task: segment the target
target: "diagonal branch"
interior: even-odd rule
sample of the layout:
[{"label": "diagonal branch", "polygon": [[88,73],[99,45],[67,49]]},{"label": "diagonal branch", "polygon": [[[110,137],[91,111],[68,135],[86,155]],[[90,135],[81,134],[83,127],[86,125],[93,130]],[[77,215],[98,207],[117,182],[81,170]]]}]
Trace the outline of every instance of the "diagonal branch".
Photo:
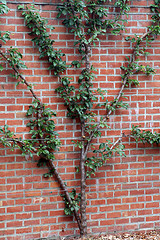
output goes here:
[{"label": "diagonal branch", "polygon": [[[48,167],[53,173],[54,171],[54,174],[61,188],[64,192],[65,195],[68,202],[72,205],[72,201],[70,197],[67,189],[65,184],[64,183],[57,170],[52,160],[50,159],[46,159]],[[74,215],[76,219],[78,226],[80,230],[80,234],[82,231],[81,220],[78,213],[74,207]]]},{"label": "diagonal branch", "polygon": [[[110,118],[108,117],[112,114],[113,110],[110,109],[107,114],[103,119],[102,121],[98,123],[96,128],[91,132],[88,142],[87,142],[84,155],[85,155],[86,158],[87,154],[87,153],[89,149],[91,142],[94,137],[94,135],[100,128],[101,123],[107,122],[106,121]],[[118,103],[120,98],[121,98],[123,91],[127,83],[128,79],[130,75],[130,73],[129,73],[124,77],[121,87],[117,96],[114,100],[115,103]],[[136,50],[136,49],[138,45],[138,43],[135,44],[137,45],[135,45],[133,53],[131,57],[130,65],[131,65],[135,62]],[[141,40],[141,42],[148,36],[152,34],[154,31],[154,29],[151,30],[142,35]]]},{"label": "diagonal branch", "polygon": [[[71,205],[72,205],[72,201],[69,195],[69,193],[63,181],[52,160],[53,159],[46,159],[48,168],[54,173],[57,180],[60,185],[61,189],[64,191],[66,198]],[[18,69],[14,66],[11,65],[11,60],[1,51],[0,50],[0,55],[2,56],[5,61],[7,61],[14,71],[19,77],[21,82],[25,84],[31,93],[34,98],[34,99],[38,100],[38,104],[41,106],[42,106],[43,105],[35,93],[31,86],[22,75],[22,74],[19,73]],[[19,145],[21,145],[21,147],[25,147],[26,146],[24,142],[18,139],[10,138],[6,138],[6,141],[18,144]],[[77,221],[80,231],[82,231],[81,224],[81,220],[78,213],[74,207],[74,215]],[[39,120],[42,116],[43,109],[40,107],[41,108],[37,109],[37,123],[38,123],[38,118]],[[43,136],[42,139],[39,135],[39,140],[42,145],[46,145],[45,144],[43,140]],[[35,148],[34,152],[37,153],[36,149]],[[39,128],[38,124],[37,125],[37,129]],[[40,157],[42,157],[41,155]]]},{"label": "diagonal branch", "polygon": [[7,57],[1,50],[0,53],[0,54],[9,64],[17,75],[18,76],[19,76],[21,83],[24,83],[27,87],[31,93],[34,98],[39,101],[40,101],[36,94],[34,92],[31,85],[30,85],[22,75],[23,74],[20,74],[18,70],[15,66],[11,66],[11,60],[8,58]]}]

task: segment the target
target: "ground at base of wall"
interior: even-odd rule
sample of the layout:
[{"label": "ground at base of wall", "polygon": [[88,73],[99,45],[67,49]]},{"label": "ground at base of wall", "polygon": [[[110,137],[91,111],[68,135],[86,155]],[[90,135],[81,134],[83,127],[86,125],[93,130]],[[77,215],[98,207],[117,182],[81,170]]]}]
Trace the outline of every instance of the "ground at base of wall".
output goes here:
[{"label": "ground at base of wall", "polygon": [[146,233],[142,232],[134,233],[126,233],[119,235],[121,234],[117,235],[108,235],[99,237],[97,240],[160,240],[160,230],[158,231],[153,231]]},{"label": "ground at base of wall", "polygon": [[[94,236],[88,236],[88,237],[83,239],[84,240],[160,240],[160,230],[155,230],[146,233],[142,232],[130,233],[126,233],[114,235],[110,234]],[[83,238],[65,237],[61,237],[51,236],[53,237],[45,238],[41,238],[37,240],[83,240],[81,239]]]}]

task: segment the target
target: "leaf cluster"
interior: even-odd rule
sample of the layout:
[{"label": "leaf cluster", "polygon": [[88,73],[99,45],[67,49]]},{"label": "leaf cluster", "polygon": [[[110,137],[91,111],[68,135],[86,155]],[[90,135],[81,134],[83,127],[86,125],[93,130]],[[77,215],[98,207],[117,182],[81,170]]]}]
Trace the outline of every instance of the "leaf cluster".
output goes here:
[{"label": "leaf cluster", "polygon": [[37,155],[47,159],[55,159],[53,151],[56,151],[60,145],[60,140],[57,138],[58,134],[55,130],[55,124],[53,120],[51,118],[57,114],[49,108],[46,108],[44,104],[40,104],[39,100],[34,100],[32,104],[33,105],[30,105],[26,115],[28,116],[32,116],[33,118],[27,123],[27,127],[31,128],[30,129],[29,133],[31,134],[31,138],[32,138],[35,145],[38,144],[37,147]]},{"label": "leaf cluster", "polygon": [[[0,41],[1,39],[2,43],[6,43],[6,41],[10,40],[10,32],[8,31],[0,31]],[[3,14],[7,14],[9,10],[8,6],[6,5],[6,1],[4,0],[0,0],[0,15]],[[3,67],[0,63],[0,71],[4,70],[3,69]],[[0,49],[2,46],[2,44],[0,44]],[[0,60],[2,59],[1,57]]]},{"label": "leaf cluster", "polygon": [[[7,53],[3,53],[3,55],[4,57],[1,57],[0,59],[6,58],[6,60],[11,68],[14,70],[14,73],[11,73],[10,76],[16,78],[17,80],[20,76],[20,73],[17,71],[20,69],[27,69],[27,67],[23,61],[22,60],[23,56],[22,55],[17,48],[13,48],[12,46],[8,49]],[[0,70],[2,71],[4,69],[2,65],[0,65]],[[9,34],[10,33],[5,33],[5,35],[9,37],[8,40],[10,39]],[[17,86],[20,82],[24,83],[24,80],[20,79],[22,80],[16,84]],[[31,85],[29,85],[27,86],[31,88]],[[3,36],[4,38],[4,35]]]},{"label": "leaf cluster", "polygon": [[59,18],[63,16],[65,16],[65,20],[63,20],[63,24],[68,28],[70,29],[69,31],[80,38],[83,38],[85,25],[84,20],[88,19],[88,14],[86,10],[86,3],[82,0],[70,0],[66,2],[63,2],[62,6],[58,6],[57,9],[58,9],[58,13],[57,18]]},{"label": "leaf cluster", "polygon": [[6,43],[6,41],[10,40],[10,32],[8,31],[0,31],[0,40],[4,43]]},{"label": "leaf cluster", "polygon": [[1,137],[0,138],[0,142],[5,146],[11,147],[12,146],[10,142],[8,142],[8,137],[9,139],[12,138],[14,135],[15,134],[8,129],[8,125],[4,125],[3,129],[1,126],[0,129],[0,134],[4,135]]},{"label": "leaf cluster", "polygon": [[114,111],[118,108],[121,108],[128,109],[129,105],[129,104],[124,102],[123,100],[119,100],[119,102],[117,99],[113,99],[115,100],[111,101],[109,105],[106,105],[106,108],[108,112],[111,111],[113,112]]},{"label": "leaf cluster", "polygon": [[146,142],[150,144],[152,144],[156,143],[158,145],[160,142],[160,133],[153,133],[150,131],[141,130],[138,125],[134,126],[135,125],[132,125],[132,129],[131,133],[135,140],[138,142],[138,140],[139,140],[144,143]]},{"label": "leaf cluster", "polygon": [[[99,123],[95,122],[94,116],[95,116],[95,114],[92,116],[90,117],[89,122],[90,123],[86,123],[85,126],[85,136],[86,134],[85,139],[86,141],[90,142],[91,138],[90,140],[90,137],[93,133],[93,136],[94,138],[101,137],[101,133],[102,134],[100,130],[100,129],[105,127],[106,129],[111,127],[107,124],[107,123],[103,117],[101,117]],[[93,146],[92,143],[91,145]]]},{"label": "leaf cluster", "polygon": [[[153,14],[152,19],[152,21],[156,26],[158,21],[159,23],[160,18],[160,11],[159,13],[160,5],[160,1],[159,0],[155,0],[154,2],[155,3],[151,5],[150,8]],[[157,35],[158,33],[159,31],[157,31]],[[156,29],[158,30],[158,28]]]},{"label": "leaf cluster", "polygon": [[85,70],[83,70],[80,76],[78,81],[79,83],[79,88],[77,93],[74,86],[69,83],[71,83],[69,78],[65,77],[61,78],[61,82],[62,86],[58,87],[56,90],[64,100],[64,104],[67,108],[68,111],[67,116],[73,119],[76,118],[81,119],[79,120],[84,121],[88,119],[92,113],[90,113],[90,111],[93,105],[93,101],[97,101],[97,97],[93,95],[93,93],[90,89],[93,85],[90,81],[94,79],[94,74]]},{"label": "leaf cluster", "polygon": [[0,0],[0,14],[7,14],[9,10],[8,6],[6,4],[6,0]]},{"label": "leaf cluster", "polygon": [[139,81],[135,79],[134,79],[130,77],[137,73],[142,72],[148,76],[154,74],[155,74],[155,69],[151,67],[152,66],[139,64],[139,60],[141,60],[137,57],[142,56],[146,56],[150,54],[151,53],[147,52],[147,47],[150,46],[150,42],[151,42],[154,40],[152,34],[153,34],[152,32],[146,36],[145,39],[146,46],[145,47],[141,47],[141,44],[144,39],[143,39],[135,34],[135,36],[133,37],[128,36],[125,41],[129,41],[134,44],[134,52],[132,58],[126,57],[127,61],[128,59],[128,64],[122,65],[121,68],[125,73],[121,75],[123,82],[126,78],[126,85],[130,84],[139,85]]},{"label": "leaf cluster", "polygon": [[[61,58],[66,55],[59,50],[55,50],[53,47],[54,40],[50,39],[50,35],[47,30],[47,28],[53,29],[55,28],[49,25],[48,26],[48,21],[40,16],[40,15],[37,9],[32,5],[29,7],[25,6],[25,10],[22,13],[26,22],[26,26],[30,29],[31,29],[30,35],[34,36],[32,40],[38,47],[39,49],[40,54],[40,58],[42,58],[47,57],[50,64],[49,70],[50,69],[54,71],[54,75],[58,76],[60,74],[58,73],[63,73],[66,69],[66,62]],[[24,5],[19,5],[18,8],[20,10],[24,9]]]},{"label": "leaf cluster", "polygon": [[22,59],[22,55],[18,50],[17,48],[10,47],[9,51],[8,49],[9,55],[9,63],[12,68],[16,67],[16,69],[23,69],[27,68],[27,67],[21,59]]},{"label": "leaf cluster", "polygon": [[[53,177],[54,175],[54,169],[51,170],[47,173],[43,174],[43,177],[46,178]],[[38,164],[36,165],[40,166],[44,165],[45,162],[46,164],[46,159],[41,158],[38,162]]]},{"label": "leaf cluster", "polygon": [[94,153],[98,156],[93,156],[86,159],[85,164],[86,168],[87,166],[86,177],[91,177],[92,173],[94,176],[96,171],[97,173],[97,169],[105,164],[114,154],[118,154],[120,156],[125,156],[124,149],[125,148],[123,144],[121,144],[121,143],[115,146],[114,145],[111,141],[107,140],[106,141],[106,142],[101,143],[98,150],[94,150],[93,153]]},{"label": "leaf cluster", "polygon": [[82,0],[70,0],[65,2],[60,6],[58,8],[59,13],[58,13],[57,17],[60,18],[66,17],[64,18],[63,23],[69,30],[72,34],[73,32],[76,37],[79,37],[79,40],[74,43],[79,45],[79,50],[81,50],[83,43],[87,44],[94,43],[98,40],[100,35],[104,35],[106,33],[107,29],[111,29],[111,32],[116,35],[122,30],[124,29],[124,23],[127,21],[120,17],[130,10],[126,0],[119,0],[115,2],[114,6],[119,8],[120,10],[119,14],[116,15],[114,19],[109,19],[108,16],[109,9],[103,6],[104,3],[106,3],[106,0],[95,0],[97,1],[89,0],[86,1]]},{"label": "leaf cluster", "polygon": [[36,150],[33,145],[33,142],[29,140],[22,140],[20,136],[20,138],[16,138],[15,134],[8,129],[8,125],[4,125],[4,128],[0,127],[0,134],[2,134],[2,136],[0,138],[0,143],[4,144],[3,145],[3,146],[8,147],[13,151],[17,148],[21,150],[22,154],[22,156],[28,155],[32,157],[33,156],[33,152]]},{"label": "leaf cluster", "polygon": [[72,201],[72,204],[70,204],[66,198],[65,194],[61,194],[61,197],[62,195],[64,202],[65,200],[65,210],[64,208],[65,215],[72,215],[75,209],[77,212],[80,208],[79,204],[81,200],[81,196],[80,192],[77,196],[76,189],[73,189],[72,192],[69,192],[69,195]]}]

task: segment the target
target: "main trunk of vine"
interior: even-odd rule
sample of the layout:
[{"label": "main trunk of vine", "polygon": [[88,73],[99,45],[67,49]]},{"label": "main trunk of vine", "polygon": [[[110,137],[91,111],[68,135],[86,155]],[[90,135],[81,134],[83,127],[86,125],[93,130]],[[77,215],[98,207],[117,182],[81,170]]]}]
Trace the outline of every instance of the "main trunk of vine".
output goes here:
[{"label": "main trunk of vine", "polygon": [[[85,163],[85,145],[83,140],[83,142],[81,152],[80,162],[80,166],[81,182],[81,201],[80,206],[81,222],[81,228],[82,228],[80,233],[81,237],[85,237],[87,234],[87,225],[86,208],[86,180]],[[85,126],[83,122],[81,125],[81,133],[82,137],[84,136],[85,132]]]}]

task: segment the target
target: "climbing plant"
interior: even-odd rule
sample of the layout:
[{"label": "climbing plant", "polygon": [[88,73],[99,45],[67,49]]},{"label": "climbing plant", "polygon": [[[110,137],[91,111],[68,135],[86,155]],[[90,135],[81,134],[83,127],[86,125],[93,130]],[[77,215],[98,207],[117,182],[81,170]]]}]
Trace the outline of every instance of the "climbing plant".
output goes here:
[{"label": "climbing plant", "polygon": [[[58,13],[57,18],[62,19],[65,26],[74,35],[75,45],[81,55],[81,61],[75,60],[68,64],[63,59],[65,54],[54,48],[54,40],[51,39],[48,29],[54,30],[54,26],[49,26],[47,20],[41,17],[37,9],[33,6],[19,5],[18,8],[22,13],[26,26],[30,29],[30,33],[32,40],[38,48],[40,53],[40,58],[47,58],[50,65],[49,69],[53,70],[54,74],[59,82],[59,87],[55,90],[63,100],[67,110],[67,114],[68,118],[75,119],[79,122],[81,130],[81,135],[78,141],[72,140],[79,149],[80,155],[80,165],[76,167],[80,174],[80,184],[81,190],[78,195],[75,188],[70,193],[65,183],[62,179],[57,168],[54,163],[54,152],[59,150],[61,143],[55,128],[53,117],[56,117],[56,113],[46,106],[36,94],[34,90],[34,86],[28,82],[19,70],[28,68],[23,61],[23,57],[17,48],[11,47],[4,51],[3,46],[10,37],[10,33],[0,31],[0,38],[1,44],[0,54],[1,58],[0,71],[4,69],[3,62],[7,62],[13,72],[11,76],[17,80],[17,84],[24,84],[34,99],[29,107],[26,114],[29,120],[27,125],[30,129],[31,140],[27,139],[17,138],[15,134],[11,132],[8,126],[0,127],[1,136],[0,141],[4,146],[11,147],[12,150],[18,148],[22,151],[22,155],[39,156],[38,166],[46,165],[50,171],[44,175],[46,177],[51,176],[55,176],[63,192],[62,196],[65,202],[65,214],[68,215],[74,214],[76,220],[82,237],[87,235],[86,198],[86,179],[94,175],[101,166],[115,153],[121,156],[125,155],[124,150],[124,146],[121,142],[123,137],[132,137],[143,142],[154,143],[159,143],[160,135],[149,131],[141,131],[139,126],[133,126],[129,135],[124,133],[114,142],[107,140],[94,149],[94,144],[93,140],[101,137],[103,127],[109,129],[108,120],[117,108],[129,108],[122,91],[130,85],[139,85],[138,80],[135,80],[132,76],[139,73],[143,73],[148,76],[156,72],[150,65],[140,64],[139,57],[149,55],[146,49],[160,33],[160,15],[159,11],[160,7],[160,1],[156,0],[151,6],[152,17],[151,24],[143,35],[129,36],[125,39],[133,44],[133,51],[131,55],[126,57],[126,61],[121,67],[121,86],[118,94],[113,100],[109,102],[105,91],[101,89],[93,90],[93,83],[95,79],[95,69],[91,63],[92,50],[98,41],[102,41],[100,37],[110,32],[116,36],[125,30],[126,16],[130,9],[129,5],[130,1],[124,0],[115,1],[114,7],[117,9],[114,19],[109,19],[109,8],[105,7],[107,2],[111,3],[113,1],[101,0],[67,0],[58,7]],[[69,77],[65,75],[65,71],[71,67],[81,70],[78,80],[78,87],[76,88]],[[0,9],[0,14],[8,13],[8,8],[5,1],[1,0]],[[106,110],[105,116],[97,116],[95,112],[97,108],[102,108]],[[98,102],[100,95],[104,102]]]}]

